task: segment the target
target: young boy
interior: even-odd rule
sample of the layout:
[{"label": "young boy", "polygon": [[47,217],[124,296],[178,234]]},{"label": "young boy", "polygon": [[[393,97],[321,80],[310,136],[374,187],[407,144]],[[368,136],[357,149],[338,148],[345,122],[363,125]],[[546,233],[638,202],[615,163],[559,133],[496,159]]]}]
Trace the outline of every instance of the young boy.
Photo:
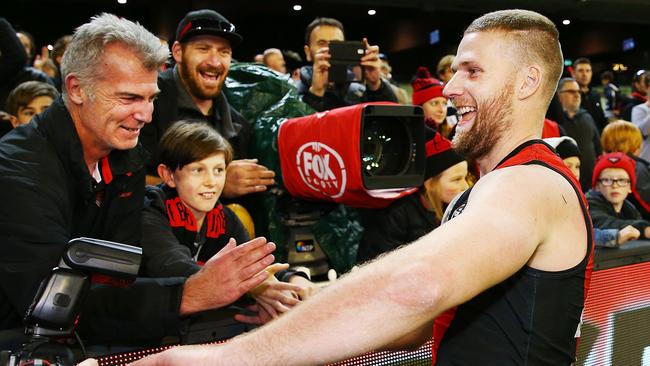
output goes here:
[{"label": "young boy", "polygon": [[18,85],[17,87],[13,89],[7,98],[5,111],[10,115],[10,122],[14,128],[20,125],[28,123],[32,117],[42,112],[50,106],[59,96],[59,92],[51,85],[43,82],[35,81],[28,81]]},{"label": "young boy", "polygon": [[636,178],[634,160],[622,153],[608,153],[603,155],[597,160],[594,170],[592,180],[592,188],[586,195],[594,227],[601,229],[622,229],[630,224],[638,230],[642,239],[650,239],[650,222],[641,219],[639,211],[626,198],[634,185]]},{"label": "young boy", "polygon": [[[580,177],[580,152],[574,139],[567,136],[563,136],[558,138],[547,138],[543,140],[553,147],[564,163],[571,171],[578,181]],[[603,247],[616,247],[621,245],[630,240],[634,240],[639,238],[640,232],[635,227],[628,225],[620,229],[616,228],[609,229],[605,229],[597,227],[594,220],[594,241],[596,246]]]},{"label": "young boy", "polygon": [[[158,173],[164,183],[158,186],[148,186],[146,190],[142,237],[144,275],[152,277],[168,277],[179,276],[188,277],[200,270],[202,263],[222,257],[238,243],[248,242],[249,238],[242,224],[233,211],[219,202],[225,181],[226,168],[234,155],[228,142],[212,128],[206,124],[181,121],[172,125],[160,140]],[[305,287],[277,281],[272,274],[289,266],[276,264],[266,268],[270,275],[268,280],[250,292],[268,315],[275,316],[298,303],[296,294],[305,295]],[[224,289],[228,288],[227,282],[235,280],[238,275],[237,270],[232,268],[220,268],[221,273],[214,280],[224,282]],[[288,273],[292,280],[304,280],[299,272],[293,271]]]}]

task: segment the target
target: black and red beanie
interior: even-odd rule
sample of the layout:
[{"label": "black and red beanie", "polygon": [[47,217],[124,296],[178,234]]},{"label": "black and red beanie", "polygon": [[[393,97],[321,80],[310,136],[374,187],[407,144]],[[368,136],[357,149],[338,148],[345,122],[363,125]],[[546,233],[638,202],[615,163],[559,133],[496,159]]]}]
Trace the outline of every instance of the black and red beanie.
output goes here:
[{"label": "black and red beanie", "polygon": [[559,137],[545,138],[544,141],[554,148],[558,155],[562,159],[566,159],[571,157],[575,157],[580,158],[581,156],[577,143],[574,139],[568,136],[563,136]]},{"label": "black and red beanie", "polygon": [[425,144],[426,160],[425,180],[429,178],[434,177],[441,173],[445,170],[465,160],[452,149],[451,142],[439,133],[429,128],[426,128],[426,136],[427,140]]},{"label": "black and red beanie", "polygon": [[431,76],[429,70],[425,67],[421,66],[418,69],[416,77],[412,83],[413,91],[412,101],[414,105],[422,105],[429,100],[433,98],[440,97],[446,98],[443,94],[444,85],[437,79]]}]

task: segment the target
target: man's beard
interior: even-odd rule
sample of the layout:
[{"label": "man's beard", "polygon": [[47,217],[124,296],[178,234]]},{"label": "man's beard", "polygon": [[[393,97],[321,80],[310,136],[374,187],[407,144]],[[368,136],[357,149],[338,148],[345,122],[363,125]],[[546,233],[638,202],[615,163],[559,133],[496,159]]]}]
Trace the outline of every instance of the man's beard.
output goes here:
[{"label": "man's beard", "polygon": [[477,113],[474,121],[469,130],[461,130],[457,129],[452,141],[453,148],[461,155],[470,160],[478,159],[488,154],[500,139],[511,127],[513,123],[512,118],[512,109],[513,83],[508,83],[500,94],[484,102],[477,103]]},{"label": "man's beard", "polygon": [[[195,76],[191,74],[190,70],[188,70],[188,67],[179,67],[179,71],[181,78],[184,82],[187,88],[189,89],[190,95],[200,99],[208,100],[209,99],[213,99],[220,93],[222,85],[215,89],[206,90],[200,86],[199,81],[195,79]],[[196,78],[201,77],[197,75]]]}]

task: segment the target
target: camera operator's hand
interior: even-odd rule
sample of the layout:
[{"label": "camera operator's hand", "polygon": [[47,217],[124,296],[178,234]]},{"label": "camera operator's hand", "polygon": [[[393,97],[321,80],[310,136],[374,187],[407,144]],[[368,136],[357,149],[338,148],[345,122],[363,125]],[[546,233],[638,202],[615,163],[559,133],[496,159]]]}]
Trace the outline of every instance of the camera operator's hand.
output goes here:
[{"label": "camera operator's hand", "polygon": [[265,191],[268,186],[275,183],[274,178],[275,172],[257,163],[258,159],[241,159],[239,160],[233,160],[228,166],[226,172],[226,180],[223,191],[223,196],[229,198],[235,198],[252,193]]},{"label": "camera operator's hand", "polygon": [[205,263],[201,270],[187,279],[184,286],[180,309],[180,315],[186,315],[201,311],[222,307],[232,303],[246,293],[260,284],[267,279],[268,275],[265,268],[274,262],[272,253],[276,248],[274,243],[268,242],[263,237],[259,237],[236,247],[235,239],[230,239],[229,243]]},{"label": "camera operator's hand", "polygon": [[363,68],[367,87],[371,90],[374,91],[378,90],[381,86],[381,72],[380,74],[381,61],[379,57],[379,47],[375,45],[369,45],[367,38],[363,38],[363,42],[366,48],[365,55],[361,58],[360,63]]},{"label": "camera operator's hand", "polygon": [[329,47],[323,47],[318,50],[315,55],[314,60],[313,68],[312,83],[309,89],[309,92],[319,97],[324,95],[329,83],[329,69],[331,65],[330,62],[331,55],[329,51]]}]

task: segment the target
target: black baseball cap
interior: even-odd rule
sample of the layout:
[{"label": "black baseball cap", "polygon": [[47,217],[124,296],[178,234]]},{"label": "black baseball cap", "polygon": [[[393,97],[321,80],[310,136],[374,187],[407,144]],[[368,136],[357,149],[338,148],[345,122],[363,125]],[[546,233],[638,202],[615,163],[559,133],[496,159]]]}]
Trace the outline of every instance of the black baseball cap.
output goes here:
[{"label": "black baseball cap", "polygon": [[183,42],[194,36],[206,34],[219,36],[229,40],[232,46],[240,44],[243,40],[242,36],[235,32],[235,26],[219,13],[210,9],[202,9],[188,12],[178,25],[176,32],[176,41]]}]

